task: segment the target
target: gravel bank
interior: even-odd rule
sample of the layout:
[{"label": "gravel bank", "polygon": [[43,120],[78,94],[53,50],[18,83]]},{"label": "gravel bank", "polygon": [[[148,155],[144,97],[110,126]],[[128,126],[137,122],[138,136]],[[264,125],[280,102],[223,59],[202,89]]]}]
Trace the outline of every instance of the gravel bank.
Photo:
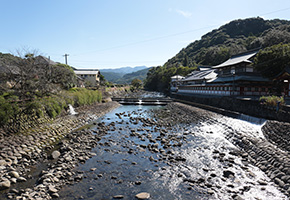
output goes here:
[{"label": "gravel bank", "polygon": [[[85,125],[91,121],[103,115],[113,109],[119,106],[119,104],[115,102],[109,102],[107,103],[97,104],[93,106],[89,106],[76,109],[77,115],[73,116],[69,115],[61,117],[49,123],[42,124],[35,128],[30,129],[23,133],[10,135],[3,133],[0,136],[0,190],[4,190],[5,194],[8,192],[7,198],[12,199],[49,199],[53,197],[57,197],[57,190],[56,188],[65,183],[59,180],[60,176],[64,177],[64,174],[52,176],[52,173],[41,172],[45,177],[41,176],[37,183],[42,183],[34,188],[20,189],[22,190],[10,189],[19,182],[26,182],[33,178],[29,174],[31,170],[30,166],[34,166],[41,162],[47,162],[48,159],[54,159],[61,162],[60,156],[64,156],[58,151],[52,151],[58,143],[60,141],[64,138],[69,137],[71,132]],[[78,161],[73,162],[66,165],[62,163],[62,168],[59,168],[58,172],[62,172],[63,168],[73,168]],[[51,181],[58,183],[57,186],[51,184]],[[85,142],[85,138],[84,141],[78,141],[79,145]],[[64,157],[69,161],[71,157]]]}]

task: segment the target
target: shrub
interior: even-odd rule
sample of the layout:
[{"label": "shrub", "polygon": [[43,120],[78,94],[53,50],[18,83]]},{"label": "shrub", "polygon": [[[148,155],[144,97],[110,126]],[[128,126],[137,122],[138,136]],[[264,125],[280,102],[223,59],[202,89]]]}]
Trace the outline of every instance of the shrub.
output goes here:
[{"label": "shrub", "polygon": [[9,97],[6,94],[3,96],[0,96],[0,126],[7,124],[10,119],[18,115],[20,109],[19,108],[18,104],[15,102],[12,101],[17,99],[16,96],[9,96],[10,97],[12,98],[7,99],[5,99],[4,96],[7,97],[5,98]]},{"label": "shrub", "polygon": [[22,114],[27,115],[35,115],[38,117],[43,117],[45,113],[51,118],[55,118],[60,115],[62,111],[68,108],[68,104],[77,106],[92,105],[93,103],[102,102],[102,95],[100,91],[96,90],[90,90],[83,88],[71,88],[70,90],[61,92],[57,95],[52,95],[40,98],[35,98],[26,103],[22,101],[18,101],[18,97],[10,93],[3,93],[0,97],[0,127],[3,126],[8,125],[12,122],[18,123],[17,117]]},{"label": "shrub", "polygon": [[86,105],[90,105],[94,103],[101,102],[102,98],[102,95],[100,91],[96,90],[90,90],[83,88],[73,88],[68,91],[67,96],[71,98],[67,98],[70,99],[73,101],[73,105],[71,102],[72,105],[81,106]]},{"label": "shrub", "polygon": [[263,104],[269,106],[277,106],[277,103],[280,102],[280,105],[284,105],[285,103],[284,99],[283,97],[273,96],[264,96],[260,97],[259,101]]}]

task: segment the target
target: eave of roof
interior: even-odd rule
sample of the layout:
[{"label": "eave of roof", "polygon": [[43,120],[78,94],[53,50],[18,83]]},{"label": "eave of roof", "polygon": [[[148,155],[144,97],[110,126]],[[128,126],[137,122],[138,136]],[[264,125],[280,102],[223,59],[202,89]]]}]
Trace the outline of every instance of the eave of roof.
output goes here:
[{"label": "eave of roof", "polygon": [[232,57],[223,63],[222,63],[219,65],[211,67],[214,69],[221,68],[234,65],[241,63],[252,63],[252,61],[248,60],[257,54],[257,52],[252,52],[254,53],[251,53],[235,56]]},{"label": "eave of roof", "polygon": [[74,74],[87,75],[96,75],[100,72],[98,71],[83,71],[78,70],[74,71],[76,73]]}]

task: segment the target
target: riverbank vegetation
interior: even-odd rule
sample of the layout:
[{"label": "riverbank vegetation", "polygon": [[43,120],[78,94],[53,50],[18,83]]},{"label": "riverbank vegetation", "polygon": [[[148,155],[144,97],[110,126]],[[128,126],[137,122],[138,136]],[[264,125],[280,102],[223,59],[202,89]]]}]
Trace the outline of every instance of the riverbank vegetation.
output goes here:
[{"label": "riverbank vegetation", "polygon": [[264,105],[268,106],[275,107],[278,105],[284,105],[285,103],[285,101],[283,97],[275,96],[264,96],[260,97],[259,101]]},{"label": "riverbank vegetation", "polygon": [[72,88],[68,90],[62,90],[56,94],[52,94],[27,100],[20,100],[18,96],[13,95],[13,93],[5,93],[0,96],[0,127],[9,130],[13,127],[13,131],[17,131],[26,127],[21,127],[22,120],[28,117],[37,119],[41,118],[46,117],[53,119],[60,115],[61,113],[65,113],[68,109],[68,105],[70,104],[76,107],[95,104],[102,101],[102,95],[101,91],[97,90],[90,90],[83,88]]},{"label": "riverbank vegetation", "polygon": [[36,121],[41,118],[53,119],[68,110],[68,105],[70,104],[76,107],[94,104],[102,101],[102,92],[95,89],[75,88],[78,83],[77,78],[72,68],[68,65],[53,62],[42,56],[36,56],[35,52],[33,53],[27,53],[22,56],[14,56],[10,54],[0,54],[0,73],[1,77],[0,84],[0,127],[13,132],[15,132],[29,127],[22,126],[23,122],[27,123],[27,121]]}]

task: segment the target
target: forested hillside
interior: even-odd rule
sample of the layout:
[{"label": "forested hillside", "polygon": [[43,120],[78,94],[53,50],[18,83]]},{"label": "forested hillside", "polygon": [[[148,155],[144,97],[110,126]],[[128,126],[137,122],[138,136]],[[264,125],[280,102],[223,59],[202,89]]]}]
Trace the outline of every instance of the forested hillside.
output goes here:
[{"label": "forested hillside", "polygon": [[[143,81],[146,77],[146,76],[148,69],[146,66],[138,66],[134,67],[124,67],[113,69],[100,69],[101,74],[104,76],[107,81],[120,84],[128,84],[135,78],[137,78]],[[127,79],[129,78],[130,80]]]},{"label": "forested hillside", "polygon": [[134,72],[126,74],[122,77],[120,79],[116,80],[116,83],[123,84],[129,84],[131,83],[133,79],[138,79],[142,81],[144,81],[146,78],[148,72],[150,68],[148,68]]},{"label": "forested hillside", "polygon": [[162,66],[157,67],[150,70],[146,79],[146,88],[152,90],[165,91],[169,88],[170,77],[176,74],[185,75],[189,72],[195,69],[197,65],[216,65],[222,63],[233,55],[258,48],[270,47],[277,44],[284,43],[282,44],[290,43],[290,21],[276,19],[274,20],[265,20],[259,17],[257,18],[252,18],[241,20],[235,20],[216,29],[202,36],[201,39],[190,44],[185,48],[180,51],[177,55],[170,59]]}]

